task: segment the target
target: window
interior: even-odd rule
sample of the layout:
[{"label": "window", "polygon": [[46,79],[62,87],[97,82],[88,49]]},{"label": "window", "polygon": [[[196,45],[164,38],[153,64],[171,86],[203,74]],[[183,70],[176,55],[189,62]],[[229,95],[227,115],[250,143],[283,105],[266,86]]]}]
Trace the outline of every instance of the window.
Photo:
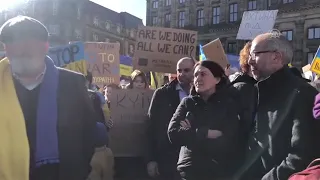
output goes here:
[{"label": "window", "polygon": [[109,43],[110,41],[111,40],[107,38],[106,37],[105,42]]},{"label": "window", "polygon": [[268,0],[268,7],[270,7],[272,3],[271,1],[273,0]]},{"label": "window", "polygon": [[81,39],[82,37],[80,29],[75,29],[75,35],[76,39]]},{"label": "window", "polygon": [[156,0],[157,1],[153,1],[152,7],[154,8],[158,8],[158,1]]},{"label": "window", "polygon": [[179,0],[179,2],[180,4],[185,3],[185,0]]},{"label": "window", "polygon": [[229,13],[230,17],[229,18],[230,22],[233,22],[237,21],[238,8],[236,3],[234,4],[230,4],[229,7],[229,11],[230,15]]},{"label": "window", "polygon": [[309,28],[308,31],[308,39],[320,39],[320,27],[315,27],[317,28]]},{"label": "window", "polygon": [[133,28],[130,32],[130,37],[133,38],[134,38],[135,34],[135,30]]},{"label": "window", "polygon": [[165,15],[165,19],[164,26],[166,27],[170,27],[171,21],[171,14],[167,14]]},{"label": "window", "polygon": [[93,21],[95,22],[93,22],[95,26],[99,26],[99,20],[97,16],[93,18],[95,19]]},{"label": "window", "polygon": [[155,26],[158,24],[158,17],[152,17],[152,25]]},{"label": "window", "polygon": [[60,26],[58,25],[49,25],[49,30],[48,28],[49,34],[54,35],[59,35],[60,33]]},{"label": "window", "polygon": [[200,26],[204,26],[204,10],[202,9],[200,10],[198,10],[197,13],[197,26],[202,27]]},{"label": "window", "polygon": [[293,31],[291,30],[285,30],[287,31],[282,31],[283,36],[285,36],[286,37],[288,41],[292,41],[293,39]]},{"label": "window", "polygon": [[171,21],[171,14],[166,14],[165,17],[165,23],[167,23]]},{"label": "window", "polygon": [[110,30],[111,26],[111,23],[107,21],[105,24],[105,28],[108,30]]},{"label": "window", "polygon": [[97,42],[98,41],[99,41],[98,35],[94,33],[93,34],[93,40]]},{"label": "window", "polygon": [[121,33],[121,25],[118,24],[116,27],[116,31],[119,33]]},{"label": "window", "polygon": [[56,16],[58,12],[58,2],[59,1],[55,0],[51,3],[53,3],[52,6],[53,10],[52,8],[53,12],[52,10],[53,16]]},{"label": "window", "polygon": [[165,3],[166,6],[171,6],[171,0],[166,0]]},{"label": "window", "polygon": [[77,19],[80,20],[81,18],[81,6],[78,6],[77,11]]},{"label": "window", "polygon": [[291,3],[295,0],[283,0],[283,4]]},{"label": "window", "polygon": [[219,24],[220,22],[220,7],[213,7],[213,12],[212,10],[213,14],[213,24]]},{"label": "window", "polygon": [[185,12],[184,11],[180,11],[179,13],[179,17],[178,26],[180,27],[184,27],[185,25]]},{"label": "window", "polygon": [[236,48],[236,43],[228,43],[227,53],[228,52],[229,53],[236,54],[237,49]]},{"label": "window", "polygon": [[255,10],[258,8],[256,7],[257,1],[255,0],[250,0],[248,3],[248,10]]},{"label": "window", "polygon": [[310,52],[307,54],[308,58],[307,56],[308,60],[308,64],[311,64],[315,55],[315,53],[314,52]]}]

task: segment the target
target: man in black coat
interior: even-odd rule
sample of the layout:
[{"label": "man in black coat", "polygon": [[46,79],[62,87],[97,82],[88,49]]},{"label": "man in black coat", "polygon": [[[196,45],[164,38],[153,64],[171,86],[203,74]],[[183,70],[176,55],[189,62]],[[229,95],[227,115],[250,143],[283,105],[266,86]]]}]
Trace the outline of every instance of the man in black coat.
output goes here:
[{"label": "man in black coat", "polygon": [[280,33],[266,33],[256,37],[252,43],[250,54],[249,63],[253,76],[259,82],[256,84],[257,92],[257,99],[255,117],[255,128],[249,140],[249,148],[244,165],[239,170],[234,179],[243,179],[282,180],[286,180],[294,173],[305,169],[311,161],[320,155],[318,138],[319,122],[313,118],[312,109],[315,96],[318,92],[306,82],[300,78],[293,75],[290,71],[287,65],[293,58],[293,51],[288,41]]},{"label": "man in black coat", "polygon": [[48,32],[44,25],[31,17],[19,16],[7,21],[1,28],[0,37],[0,41],[5,44],[6,52],[10,65],[12,77],[17,96],[26,124],[27,137],[29,142],[30,154],[30,180],[86,180],[90,171],[90,162],[94,149],[94,139],[95,121],[96,117],[85,86],[85,79],[83,75],[54,66],[53,61],[46,55],[48,51]]},{"label": "man in black coat", "polygon": [[189,94],[190,88],[193,78],[193,67],[195,63],[192,58],[182,58],[177,64],[177,79],[176,79],[164,86],[156,90],[153,95],[148,113],[149,119],[148,135],[149,141],[148,172],[149,175],[153,177],[159,176],[167,180],[173,180],[177,175],[176,171],[177,167],[177,163],[178,155],[180,147],[175,147],[170,144],[167,134],[167,130],[169,123],[181,100]]}]

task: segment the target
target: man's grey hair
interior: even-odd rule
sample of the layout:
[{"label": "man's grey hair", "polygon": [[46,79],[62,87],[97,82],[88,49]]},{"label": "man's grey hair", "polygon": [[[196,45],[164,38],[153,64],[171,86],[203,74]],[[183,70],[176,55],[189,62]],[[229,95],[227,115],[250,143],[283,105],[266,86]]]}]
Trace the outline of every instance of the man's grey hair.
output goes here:
[{"label": "man's grey hair", "polygon": [[274,50],[281,53],[282,54],[283,64],[290,64],[293,58],[293,50],[291,45],[285,36],[284,36],[278,31],[272,31],[274,32],[263,34],[267,36],[266,41],[267,49],[270,50]]}]

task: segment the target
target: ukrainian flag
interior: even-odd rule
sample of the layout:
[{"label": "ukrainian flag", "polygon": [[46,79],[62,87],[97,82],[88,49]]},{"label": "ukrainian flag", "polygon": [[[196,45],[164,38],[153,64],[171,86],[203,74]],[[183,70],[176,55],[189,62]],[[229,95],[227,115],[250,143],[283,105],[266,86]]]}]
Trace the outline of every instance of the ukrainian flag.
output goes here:
[{"label": "ukrainian flag", "polygon": [[318,75],[320,75],[320,45],[319,47],[312,62],[311,67],[311,71],[312,71]]},{"label": "ukrainian flag", "polygon": [[206,60],[206,57],[203,51],[202,45],[200,43],[199,48],[200,49],[199,52],[200,52],[199,59],[201,61]]}]

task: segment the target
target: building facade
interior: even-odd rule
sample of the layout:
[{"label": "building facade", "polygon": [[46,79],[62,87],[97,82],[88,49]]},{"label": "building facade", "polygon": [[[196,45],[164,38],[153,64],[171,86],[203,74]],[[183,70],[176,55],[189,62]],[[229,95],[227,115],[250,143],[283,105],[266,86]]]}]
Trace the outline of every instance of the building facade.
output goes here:
[{"label": "building facade", "polygon": [[85,39],[88,41],[111,42],[120,42],[121,46],[120,54],[127,55],[133,57],[135,42],[135,37],[138,26],[143,26],[142,20],[128,13],[124,12],[118,13],[90,1],[85,4],[84,17],[85,15],[85,22],[86,26],[84,30],[85,32]]},{"label": "building facade", "polygon": [[291,42],[294,49],[294,58],[292,64],[299,67],[311,62],[316,51],[320,43],[320,0],[147,0],[147,26],[154,26],[180,28],[194,30],[198,31],[198,43],[203,45],[219,37],[224,47],[227,54],[238,54],[246,41],[236,39],[237,33],[240,25],[243,12],[253,10],[272,10],[277,9],[279,10],[274,29],[280,30],[287,38]]},{"label": "building facade", "polygon": [[0,24],[3,24],[7,20],[18,15],[24,15],[33,17],[45,24],[48,29],[50,36],[49,35],[50,46],[63,45],[73,41],[84,41],[115,42],[119,42],[121,45],[121,49],[120,54],[127,55],[132,55],[134,50],[135,32],[138,26],[143,25],[142,20],[132,15],[125,12],[118,13],[87,0],[31,0],[27,2],[7,9],[0,12]]}]

